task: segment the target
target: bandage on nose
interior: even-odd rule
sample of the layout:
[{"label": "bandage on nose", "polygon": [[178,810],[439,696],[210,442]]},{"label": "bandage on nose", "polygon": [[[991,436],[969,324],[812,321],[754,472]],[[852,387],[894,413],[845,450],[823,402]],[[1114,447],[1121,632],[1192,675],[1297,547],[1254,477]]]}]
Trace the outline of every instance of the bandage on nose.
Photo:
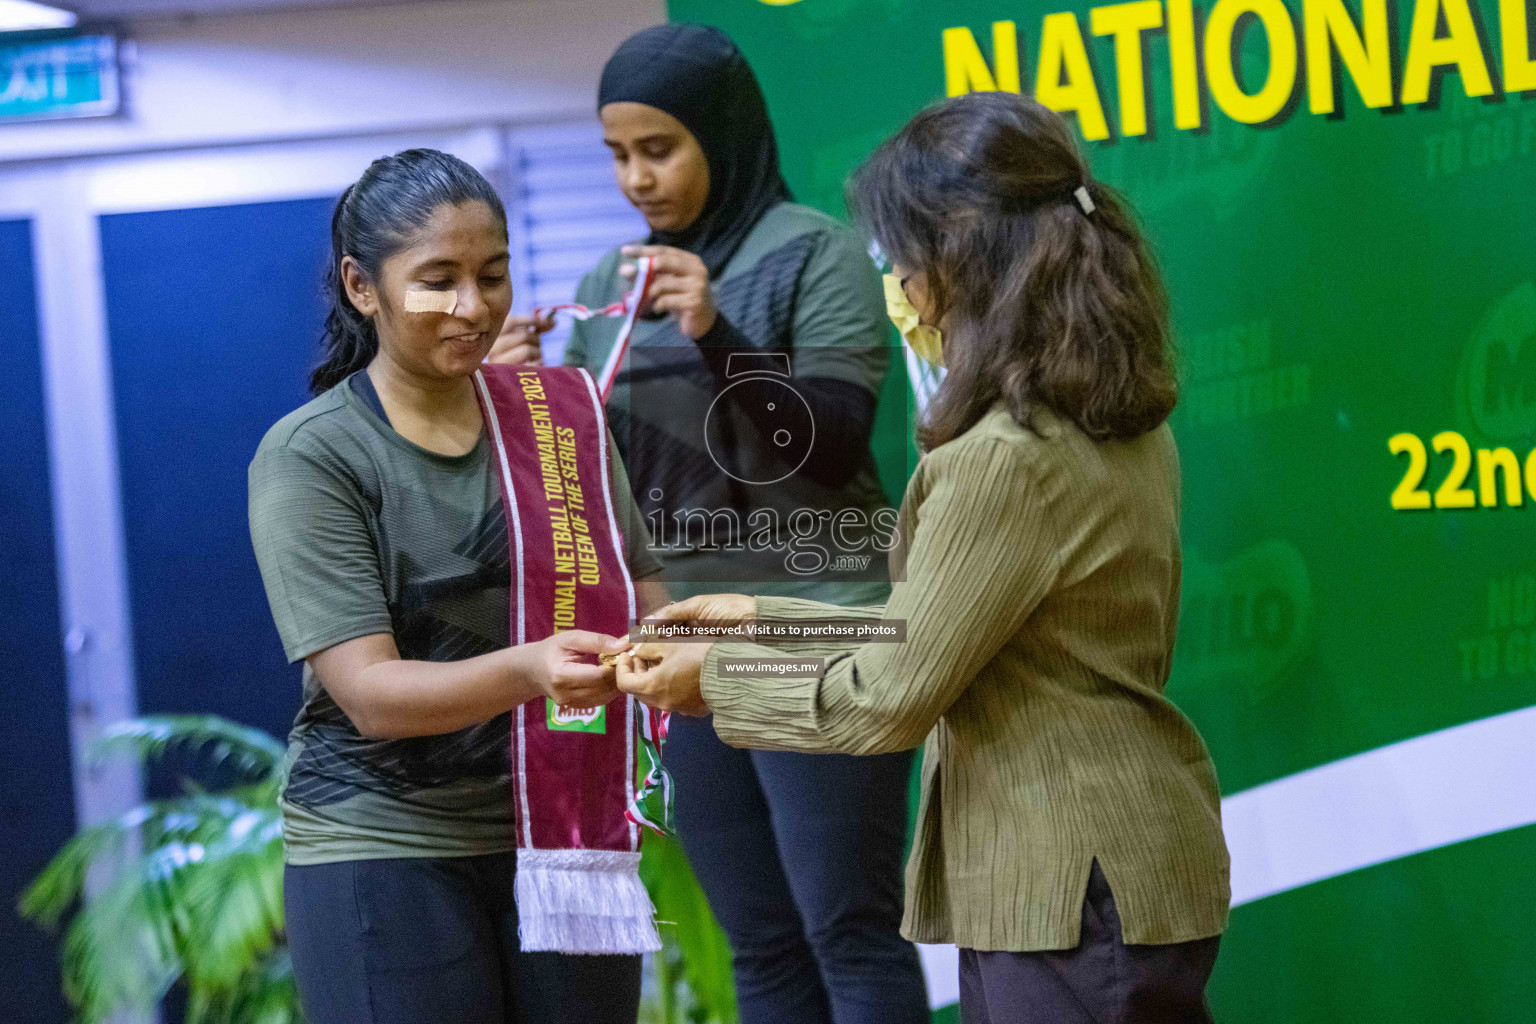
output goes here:
[{"label": "bandage on nose", "polygon": [[452,315],[457,305],[457,292],[452,290],[407,289],[404,298],[404,309],[408,312],[435,312]]}]

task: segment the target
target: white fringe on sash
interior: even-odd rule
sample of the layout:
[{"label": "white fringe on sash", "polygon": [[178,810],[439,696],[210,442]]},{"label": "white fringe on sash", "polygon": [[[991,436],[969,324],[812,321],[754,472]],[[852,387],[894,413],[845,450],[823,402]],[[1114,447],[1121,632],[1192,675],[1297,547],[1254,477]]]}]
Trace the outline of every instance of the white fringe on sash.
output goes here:
[{"label": "white fringe on sash", "polygon": [[517,850],[515,893],[519,919],[520,947],[529,951],[554,951],[576,954],[634,954],[659,950],[661,945],[655,922],[655,909],[639,877],[639,852],[575,849],[521,849]]}]

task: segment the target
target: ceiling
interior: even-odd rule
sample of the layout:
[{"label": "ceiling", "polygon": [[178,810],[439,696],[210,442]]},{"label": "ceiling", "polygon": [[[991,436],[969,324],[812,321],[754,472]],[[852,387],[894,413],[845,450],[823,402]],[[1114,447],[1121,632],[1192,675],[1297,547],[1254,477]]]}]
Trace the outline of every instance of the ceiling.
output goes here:
[{"label": "ceiling", "polygon": [[[50,5],[74,11],[83,23],[102,21],[129,22],[240,13],[301,9],[358,8],[408,2],[439,2],[439,0],[39,0]],[[501,0],[506,3],[527,4],[541,0]]]}]

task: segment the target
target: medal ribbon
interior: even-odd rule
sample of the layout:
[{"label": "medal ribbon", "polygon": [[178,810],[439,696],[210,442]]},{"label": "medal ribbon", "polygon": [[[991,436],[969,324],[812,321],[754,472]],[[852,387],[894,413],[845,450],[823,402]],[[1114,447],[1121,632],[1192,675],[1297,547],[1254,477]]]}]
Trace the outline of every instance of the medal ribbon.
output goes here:
[{"label": "medal ribbon", "polygon": [[575,302],[536,307],[532,313],[536,319],[547,319],[558,313],[566,313],[576,320],[584,321],[596,317],[625,317],[612,348],[596,380],[602,401],[606,404],[618,372],[628,348],[636,319],[649,296],[652,280],[650,257],[640,257],[635,261],[636,273],[634,287],[622,299],[595,310]]},{"label": "medal ribbon", "polygon": [[662,762],[662,752],[668,732],[671,715],[635,701],[633,705],[640,739],[639,760],[640,778],[625,813],[627,819],[637,825],[648,827],[662,835],[673,835],[675,830],[672,781]]}]

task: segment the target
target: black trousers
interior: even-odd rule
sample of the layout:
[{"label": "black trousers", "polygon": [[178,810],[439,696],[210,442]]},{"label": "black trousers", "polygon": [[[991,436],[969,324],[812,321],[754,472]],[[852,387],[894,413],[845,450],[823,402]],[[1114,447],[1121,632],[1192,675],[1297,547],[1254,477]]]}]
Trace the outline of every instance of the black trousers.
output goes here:
[{"label": "black trousers", "polygon": [[1041,952],[992,952],[964,949],[960,951],[960,1011],[962,1024],[1213,1024],[1204,992],[1218,953],[1219,937],[1166,945],[1126,945],[1122,940],[1120,919],[1108,883],[1095,861],[1084,901],[1080,944],[1072,950]]},{"label": "black trousers", "polygon": [[300,1000],[308,1024],[636,1024],[640,992],[641,956],[583,956],[519,951],[514,893],[515,853],[475,857],[378,859],[286,868],[284,898],[289,942]]},{"label": "black trousers", "polygon": [[921,966],[915,947],[898,935],[902,912],[902,860],[912,759],[910,752],[870,757],[736,750],[717,738],[710,720],[673,717],[666,755],[675,781],[678,836],[711,907],[730,940],[741,1024],[926,1024],[930,1018]]}]

